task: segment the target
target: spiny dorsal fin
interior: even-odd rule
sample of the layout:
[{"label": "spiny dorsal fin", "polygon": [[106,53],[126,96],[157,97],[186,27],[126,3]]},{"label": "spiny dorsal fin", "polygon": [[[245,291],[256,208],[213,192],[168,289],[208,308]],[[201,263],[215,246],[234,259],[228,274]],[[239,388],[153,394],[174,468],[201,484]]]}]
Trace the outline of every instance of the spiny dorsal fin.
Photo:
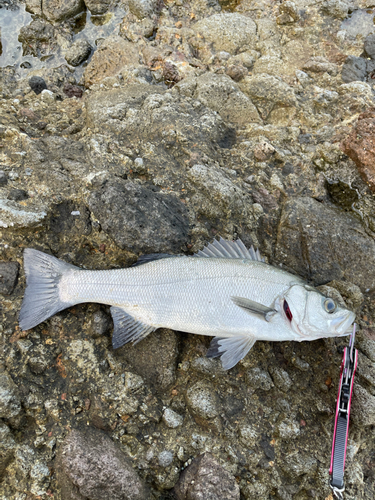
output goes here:
[{"label": "spiny dorsal fin", "polygon": [[241,359],[243,359],[254,344],[256,340],[253,336],[245,336],[241,335],[227,338],[214,337],[207,352],[206,357],[212,358],[221,356],[222,366],[226,371],[236,365]]},{"label": "spiny dorsal fin", "polygon": [[258,249],[255,251],[252,245],[248,250],[240,239],[234,241],[226,240],[220,237],[220,239],[207,244],[203,249],[194,254],[195,257],[218,258],[246,259],[263,262],[265,261],[261,256]]},{"label": "spiny dorsal fin", "polygon": [[112,345],[114,349],[118,348],[131,341],[135,344],[144,338],[150,333],[154,331],[156,328],[139,321],[134,318],[123,309],[119,307],[111,307],[110,309],[114,324],[114,329],[112,337]]}]

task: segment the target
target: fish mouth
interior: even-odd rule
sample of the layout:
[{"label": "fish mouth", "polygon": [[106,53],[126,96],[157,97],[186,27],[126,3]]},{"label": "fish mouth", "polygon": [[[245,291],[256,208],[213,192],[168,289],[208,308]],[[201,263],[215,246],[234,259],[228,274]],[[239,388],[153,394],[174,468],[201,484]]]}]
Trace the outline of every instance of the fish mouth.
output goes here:
[{"label": "fish mouth", "polygon": [[331,326],[335,329],[337,335],[347,335],[351,333],[352,327],[353,326],[351,326],[355,319],[355,315],[352,311],[347,315],[341,316],[332,320]]}]

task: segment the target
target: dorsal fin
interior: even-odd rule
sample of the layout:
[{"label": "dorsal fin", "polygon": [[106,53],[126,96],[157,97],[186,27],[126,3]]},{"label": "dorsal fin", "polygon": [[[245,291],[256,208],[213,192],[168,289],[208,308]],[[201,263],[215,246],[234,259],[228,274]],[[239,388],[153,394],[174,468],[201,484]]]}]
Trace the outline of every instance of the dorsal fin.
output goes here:
[{"label": "dorsal fin", "polygon": [[241,259],[246,259],[264,262],[264,260],[261,256],[258,249],[255,251],[252,245],[248,250],[243,242],[238,238],[236,241],[226,240],[220,237],[220,239],[207,244],[203,249],[194,254],[195,257],[205,257]]},{"label": "dorsal fin", "polygon": [[152,253],[154,254],[149,254],[141,255],[138,259],[132,266],[133,267],[145,264],[154,261],[169,258],[180,256],[181,255],[176,255],[164,253]]}]

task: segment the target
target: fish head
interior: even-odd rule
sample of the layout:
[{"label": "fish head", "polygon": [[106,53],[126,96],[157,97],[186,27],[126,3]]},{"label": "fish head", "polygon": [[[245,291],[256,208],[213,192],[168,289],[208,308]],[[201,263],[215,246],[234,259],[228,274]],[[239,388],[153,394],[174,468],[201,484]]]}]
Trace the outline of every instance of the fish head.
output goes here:
[{"label": "fish head", "polygon": [[341,306],[333,299],[324,295],[316,289],[307,285],[294,284],[288,289],[281,300],[282,303],[279,307],[285,319],[289,324],[293,331],[300,336],[314,338],[341,336],[348,335],[351,330],[351,326],[355,318],[355,314],[351,311]]}]

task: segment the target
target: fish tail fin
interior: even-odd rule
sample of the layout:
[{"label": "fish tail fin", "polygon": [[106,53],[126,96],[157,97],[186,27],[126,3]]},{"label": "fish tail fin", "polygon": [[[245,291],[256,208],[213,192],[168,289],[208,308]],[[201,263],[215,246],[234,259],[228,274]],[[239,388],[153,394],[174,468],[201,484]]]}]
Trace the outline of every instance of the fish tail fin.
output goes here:
[{"label": "fish tail fin", "polygon": [[235,336],[227,338],[215,337],[211,342],[208,350],[206,356],[210,358],[221,357],[223,369],[227,370],[233,367],[242,359],[243,359],[254,344],[257,339],[252,336]]},{"label": "fish tail fin", "polygon": [[25,249],[24,254],[24,267],[26,278],[26,288],[21,309],[19,316],[19,325],[22,330],[29,330],[50,317],[60,311],[75,304],[75,302],[68,303],[61,300],[59,286],[63,275],[67,272],[77,268],[54,257],[34,249]]}]

